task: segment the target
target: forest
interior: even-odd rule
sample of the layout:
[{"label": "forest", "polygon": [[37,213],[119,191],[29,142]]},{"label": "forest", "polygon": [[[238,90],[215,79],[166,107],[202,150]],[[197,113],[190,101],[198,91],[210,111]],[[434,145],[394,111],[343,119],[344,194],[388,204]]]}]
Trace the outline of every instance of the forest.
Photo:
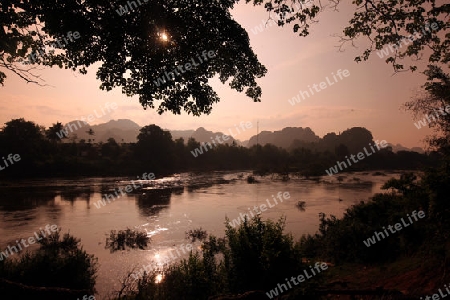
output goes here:
[{"label": "forest", "polygon": [[[326,170],[353,154],[355,155],[370,144],[374,144],[371,132],[365,128],[357,127],[346,130],[339,134],[329,133],[316,142],[306,142],[295,140],[287,150],[271,144],[255,145],[248,148],[234,144],[222,144],[206,145],[191,138],[186,141],[182,138],[173,140],[170,133],[153,124],[142,127],[135,143],[122,143],[111,138],[105,143],[95,143],[95,133],[91,128],[86,131],[93,139],[83,140],[61,138],[58,134],[63,127],[61,123],[57,123],[47,129],[33,122],[22,119],[13,119],[5,124],[0,133],[0,154],[6,158],[8,154],[20,155],[21,160],[0,173],[0,176],[29,177],[84,176],[134,176],[150,170],[158,177],[179,172],[225,170],[252,170],[259,174],[281,173],[295,172],[303,176],[317,176],[326,175]],[[392,152],[391,147],[385,147],[363,160],[350,166],[344,171],[385,170],[414,170],[424,166],[434,166],[441,156],[436,150],[423,154],[410,151]],[[202,149],[202,154],[196,153],[196,149]]]}]

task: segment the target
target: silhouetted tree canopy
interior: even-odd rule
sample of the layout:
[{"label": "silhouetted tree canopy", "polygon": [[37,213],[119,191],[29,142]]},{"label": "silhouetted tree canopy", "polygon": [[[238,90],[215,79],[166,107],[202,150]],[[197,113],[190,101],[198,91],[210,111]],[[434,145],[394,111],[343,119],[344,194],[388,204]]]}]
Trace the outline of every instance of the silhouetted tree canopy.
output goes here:
[{"label": "silhouetted tree canopy", "polygon": [[[351,2],[355,7],[353,16],[349,21],[349,26],[344,28],[341,37],[341,47],[348,43],[354,44],[355,40],[360,37],[367,37],[369,45],[360,56],[355,57],[355,62],[366,61],[374,51],[382,49],[387,46],[402,45],[394,51],[394,55],[386,59],[386,63],[391,63],[397,72],[406,69],[398,60],[407,57],[420,59],[423,55],[427,55],[429,63],[445,65],[450,62],[450,36],[448,32],[450,25],[448,18],[450,7],[449,1],[431,0],[392,0],[388,1],[376,0],[357,0]],[[246,2],[264,6],[269,13],[278,15],[278,25],[282,26],[292,23],[294,32],[298,32],[300,36],[309,36],[309,29],[312,23],[317,22],[321,13],[328,9],[339,11],[340,0],[319,1],[315,0],[246,0]],[[416,65],[412,65],[408,68],[413,71],[417,69]],[[425,53],[424,48],[431,51]]]},{"label": "silhouetted tree canopy", "polygon": [[445,155],[450,155],[450,75],[445,73],[441,68],[434,66],[425,72],[428,80],[421,91],[410,101],[404,104],[404,109],[411,111],[418,122],[421,121],[426,123],[424,124],[434,129],[434,135],[428,137],[429,145],[433,148],[440,149]]},{"label": "silhouetted tree canopy", "polygon": [[152,124],[144,127],[140,129],[140,132],[137,138],[138,140],[135,147],[135,154],[138,160],[146,167],[150,167],[154,170],[160,170],[167,169],[172,166],[174,159],[174,151],[173,153],[174,143],[170,132],[162,130],[159,126]]},{"label": "silhouetted tree canopy", "polygon": [[[182,109],[194,115],[210,112],[213,104],[219,101],[219,97],[208,83],[208,79],[218,76],[222,83],[229,81],[230,87],[247,95],[255,101],[260,101],[261,89],[254,80],[264,75],[267,70],[258,60],[250,47],[248,33],[230,16],[230,10],[236,1],[185,1],[147,0],[131,1],[137,4],[128,6],[127,2],[115,2],[100,0],[34,1],[9,0],[0,2],[0,45],[1,66],[14,71],[25,80],[39,82],[22,70],[37,64],[62,67],[87,73],[85,68],[100,61],[97,77],[101,80],[101,89],[108,90],[119,86],[127,96],[139,95],[139,100],[144,108],[157,108],[159,113],[169,111],[179,115]],[[33,59],[28,58],[29,54],[48,46],[57,50],[34,55]],[[67,38],[67,44],[62,40],[63,47],[55,43],[57,38]],[[128,8],[128,13],[121,13],[122,5]],[[5,74],[0,72],[0,83],[4,82]],[[69,31],[73,34],[72,42],[68,40]]]},{"label": "silhouetted tree canopy", "polygon": [[[52,141],[57,142],[61,142],[62,140],[67,138],[68,137],[64,134],[61,135],[61,133],[64,128],[64,127],[61,122],[56,122],[58,123],[55,123],[50,127],[46,130],[45,129],[45,134],[46,138]],[[60,135],[56,134],[59,133]]]},{"label": "silhouetted tree canopy", "polygon": [[[58,66],[85,73],[88,66],[100,62],[97,77],[102,81],[101,88],[105,90],[121,87],[124,94],[128,96],[138,95],[143,108],[156,108],[159,113],[169,111],[179,115],[182,109],[195,115],[210,112],[213,104],[220,100],[207,80],[217,75],[223,83],[229,81],[230,87],[247,95],[255,101],[260,101],[261,89],[254,79],[264,76],[267,70],[258,60],[250,46],[248,34],[230,15],[230,9],[240,1],[230,0],[211,1],[153,0],[139,0],[113,4],[105,0],[76,0],[56,1],[5,0],[0,3],[0,67],[11,70],[29,82],[42,83],[40,77],[32,72],[36,65]],[[355,12],[347,27],[343,30],[342,43],[351,42],[363,35],[371,41],[369,46],[355,61],[367,60],[372,52],[389,45],[399,44],[409,38],[414,39],[407,47],[397,47],[393,56],[387,58],[387,63],[392,63],[396,72],[406,68],[396,61],[406,56],[421,57],[425,48],[431,49],[428,59],[431,64],[449,64],[450,35],[446,34],[449,27],[447,16],[450,10],[450,4],[434,0],[382,1],[354,0]],[[264,5],[268,12],[280,15],[279,26],[293,23],[293,30],[301,36],[307,36],[311,25],[325,8],[337,9],[340,1],[332,0],[325,2],[306,0],[245,0],[256,5]],[[198,56],[204,53],[213,52],[215,57],[198,64]],[[411,38],[416,32],[420,32],[435,23],[438,29],[432,28],[419,38]],[[58,45],[57,38],[67,38],[70,31],[74,39]],[[177,68],[186,66],[193,59],[197,62],[172,76]],[[39,55],[35,52],[51,45],[53,49]],[[0,71],[0,84],[4,82],[6,75]],[[29,59],[30,53],[35,53],[33,59]],[[410,69],[415,70],[416,66],[411,65]]]},{"label": "silhouetted tree canopy", "polygon": [[[358,144],[367,147],[367,135],[371,136],[371,132],[364,128],[351,128],[338,135],[331,133],[326,135],[327,139],[321,139],[317,142],[304,142],[297,140],[288,150],[269,143],[248,148],[236,145],[220,144],[210,147],[191,138],[185,142],[183,138],[173,140],[170,132],[162,129],[154,124],[142,127],[135,143],[117,143],[114,138],[109,138],[105,143],[93,141],[89,143],[85,140],[65,139],[60,141],[56,133],[58,128],[62,128],[59,122],[54,123],[49,129],[35,123],[21,119],[13,119],[0,129],[0,152],[3,158],[0,167],[0,178],[4,176],[25,177],[77,176],[132,175],[134,180],[140,174],[152,172],[160,176],[176,172],[197,171],[255,169],[259,174],[297,172],[307,176],[316,176],[325,175],[324,171],[349,154],[357,154],[348,150]],[[391,148],[387,147],[358,163],[349,167],[347,171],[356,171],[376,169],[415,169],[421,166],[435,164],[441,156],[435,153],[423,154],[407,151],[393,153]],[[14,167],[7,167],[3,160],[9,155],[20,154],[20,161],[14,163]],[[201,147],[202,153],[197,152]]]}]

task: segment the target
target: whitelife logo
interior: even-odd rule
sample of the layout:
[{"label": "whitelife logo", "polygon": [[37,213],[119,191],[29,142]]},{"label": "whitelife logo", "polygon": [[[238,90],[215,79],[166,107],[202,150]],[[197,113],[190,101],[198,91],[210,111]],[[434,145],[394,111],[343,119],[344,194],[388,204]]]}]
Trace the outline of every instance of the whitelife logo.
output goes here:
[{"label": "whitelife logo", "polygon": [[[417,129],[420,129],[427,126],[427,124],[431,124],[432,122],[436,122],[440,117],[439,113],[443,116],[447,116],[445,115],[450,114],[450,105],[447,105],[444,111],[444,108],[439,108],[437,112],[437,110],[434,110],[434,115],[430,114],[432,113],[425,115],[426,116],[422,119],[424,120],[420,120],[416,123],[414,123]],[[432,121],[430,118],[431,115]]]},{"label": "whitelife logo", "polygon": [[[383,227],[384,232],[386,236],[381,232],[375,232],[373,236],[362,242],[367,246],[368,247],[369,247],[377,242],[377,240],[380,241],[385,238],[389,236],[389,234],[385,227]],[[409,214],[407,214],[408,220],[409,218],[410,223],[406,224],[403,218],[401,218],[401,220],[402,224],[398,223],[397,222],[394,226],[390,225],[388,227],[389,230],[392,234],[403,229],[402,226],[406,227],[410,226],[413,222]],[[419,211],[417,214],[414,210],[411,214],[415,221],[419,221],[418,220],[417,216],[421,219],[425,217],[425,215],[424,211]],[[395,227],[395,230],[392,228]]]},{"label": "whitelife logo", "polygon": [[[233,227],[239,226],[242,222],[244,222],[246,218],[250,219],[249,215],[246,213],[240,213],[240,214],[239,218],[237,218],[229,222],[229,225]],[[259,207],[255,205],[252,210],[257,214],[259,214],[267,210],[267,206],[264,204],[260,204]],[[283,198],[286,200],[290,198],[290,192],[286,192],[282,193],[281,191],[277,193],[277,197],[280,201],[281,203],[283,202]],[[276,198],[275,198],[273,194],[272,197],[275,203],[274,205],[271,205],[269,199],[266,199],[267,205],[268,203],[268,208],[272,208],[275,207],[278,203]],[[250,214],[253,219],[254,215],[251,208],[248,208]],[[258,211],[258,207],[259,209],[261,211]]]},{"label": "whitelife logo", "polygon": [[[107,205],[106,201],[109,203],[113,202],[117,199],[127,194],[127,193],[131,193],[134,190],[143,187],[143,183],[136,185],[134,180],[131,180],[131,184],[128,185],[124,188],[120,187],[117,189],[118,191],[114,190],[115,197],[112,193],[108,194],[104,194],[104,195],[101,200],[97,201],[98,202],[93,205],[98,209]],[[137,177],[138,180],[154,180],[156,178],[154,173],[145,173],[142,175],[142,179],[138,176]],[[122,193],[119,196],[118,192]]]},{"label": "whitelife logo", "polygon": [[[33,244],[37,243],[35,242],[41,240],[52,233],[57,232],[58,228],[57,225],[51,225],[47,224],[45,227],[45,231],[47,232],[47,236],[45,233],[43,229],[39,227],[40,233],[34,232],[34,237],[32,236],[27,239],[28,240],[22,239],[21,239],[19,243],[19,240],[16,240],[16,246],[12,246],[8,245],[7,249],[3,252],[0,251],[0,261],[7,258],[9,256],[13,254],[12,248],[16,254],[20,251],[17,248],[17,246],[20,250],[23,250],[21,244],[22,244],[24,248],[26,248]],[[29,244],[25,243],[28,241]],[[39,236],[41,235],[42,237]]]},{"label": "whitelife logo", "polygon": [[[445,290],[446,290],[448,294],[442,293],[442,291],[440,287],[438,290],[439,294],[434,294],[431,296],[425,296],[425,300],[439,300],[444,298],[450,295],[450,291],[448,286],[445,284],[444,283]],[[423,297],[420,297],[421,300],[423,300]]]},{"label": "whitelife logo", "polygon": [[[347,155],[345,157],[347,161],[348,165],[343,161],[341,162],[337,161],[337,164],[334,166],[324,171],[330,176],[334,176],[332,175],[339,173],[338,166],[341,171],[343,170],[342,166],[344,166],[344,168],[348,168],[351,164],[350,160]],[[362,160],[366,157],[363,152],[360,152],[356,155],[358,159],[355,158],[355,155],[351,154],[350,157],[354,164]],[[379,151],[380,149],[380,144],[382,148],[384,148],[388,146],[386,140],[382,140],[379,144],[377,139],[374,144]],[[371,154],[367,151],[366,147],[362,148],[367,156],[370,156],[376,152],[377,151],[373,148],[371,143],[369,143],[369,145],[372,150]]]},{"label": "whitelife logo", "polygon": [[[95,296],[91,295],[90,296],[86,295],[85,294],[81,300],[91,300],[95,300]],[[77,300],[79,300],[81,299],[77,298]]]},{"label": "whitelife logo", "polygon": [[[180,75],[181,75],[178,71],[178,69],[182,73],[184,73],[191,70],[194,65],[194,67],[199,66],[199,65],[205,61],[208,61],[208,56],[210,60],[211,59],[215,57],[216,55],[214,51],[213,50],[209,50],[209,51],[204,50],[202,53],[202,58],[203,56],[204,61],[201,58],[199,54],[197,54],[197,57],[200,63],[198,64],[195,63],[195,59],[191,57],[192,64],[190,63],[186,63],[182,65],[178,65],[176,69],[174,69],[170,72],[165,71],[165,75],[162,76],[153,81],[154,83],[157,87],[161,86],[161,84],[164,84],[170,80],[175,80],[175,74],[179,76]],[[184,66],[185,69],[183,69],[183,66]]]},{"label": "whitelife logo", "polygon": [[[292,276],[290,280],[294,285],[298,285],[299,284],[307,279],[309,279],[316,275],[317,275],[314,270],[315,268],[318,274],[322,271],[327,270],[328,269],[328,265],[326,263],[322,262],[319,267],[319,262],[316,262],[314,268],[310,265],[310,271],[313,275],[309,275],[307,269],[303,270],[304,276],[301,274],[297,276],[297,278]],[[284,293],[283,288],[287,291],[292,288],[292,287],[288,279],[287,278],[285,279],[286,283],[287,284],[278,284],[276,288],[271,290],[268,292],[266,292],[266,295],[271,299],[278,296],[279,294]],[[285,285],[288,284],[289,288]],[[296,282],[296,278],[298,281],[299,282]],[[279,293],[278,291],[279,288]],[[306,279],[305,278],[306,275]]]},{"label": "whitelife logo", "polygon": [[[314,95],[314,91],[319,92],[336,83],[340,81],[336,78],[337,75],[341,81],[345,78],[350,76],[350,72],[346,69],[342,71],[341,69],[340,69],[335,72],[337,73],[335,76],[334,72],[331,73],[335,82],[331,81],[330,80],[328,76],[325,78],[327,82],[323,81],[318,84],[313,84],[312,87],[308,84],[309,93],[310,91],[311,95],[306,91],[299,91],[299,94],[292,98],[287,101],[293,106],[297,103],[300,103],[302,99],[306,100],[306,96],[308,98]],[[301,99],[300,100],[300,96],[303,98]]]},{"label": "whitelife logo", "polygon": [[[203,153],[203,149],[204,147],[206,153],[208,150],[206,146],[209,146],[211,150],[214,147],[210,144],[212,143],[206,142],[207,143],[202,142],[200,147],[196,148],[192,151],[190,151],[193,156],[196,157]],[[213,142],[214,146],[217,146],[215,140],[220,144],[224,143],[224,142],[229,140],[230,136],[231,135],[234,139],[235,138],[235,134],[234,136],[232,129],[227,130],[229,131],[230,135],[223,135],[222,136],[223,141],[221,141],[220,136],[216,135],[215,139],[212,137],[210,137],[211,141]],[[245,128],[249,129],[253,127],[253,124],[249,121],[244,124],[243,120],[240,123],[240,128],[241,126],[243,133],[246,129]],[[237,129],[237,134],[241,133],[238,127],[235,125],[236,131]]]},{"label": "whitelife logo", "polygon": [[[57,47],[64,48],[67,44],[68,46],[69,42],[66,38],[66,37],[61,37],[65,41],[63,42],[62,43],[61,38],[57,38],[56,42],[52,42],[50,45],[54,48],[59,48]],[[28,57],[30,63],[34,63],[37,59],[36,57],[39,53],[41,57],[45,57],[45,49],[40,49],[42,50],[35,51],[31,53]],[[70,42],[74,42],[74,38],[75,40],[80,38],[80,33],[77,31],[73,32],[73,34],[70,30],[67,34],[67,37],[70,41]]]},{"label": "whitelife logo", "polygon": [[[80,120],[67,124],[64,129],[63,129],[59,132],[56,133],[56,134],[60,140],[69,136],[69,130],[71,134],[72,133],[78,130],[89,123],[94,121],[96,117],[101,118],[105,116],[109,113],[111,113],[111,110],[115,110],[118,108],[117,103],[113,102],[111,105],[108,101],[101,109],[102,114],[100,115],[97,114],[97,110],[94,110],[94,114],[91,114],[86,117],[80,117],[82,123],[84,124],[80,124]],[[106,114],[104,109],[105,108],[107,112]]]},{"label": "whitelife logo", "polygon": [[[0,171],[4,170],[5,169],[9,166],[14,164],[14,162],[19,162],[21,159],[19,154],[14,154],[14,156],[11,152],[7,157],[7,159],[3,158],[5,157],[2,157],[5,167],[2,167],[1,162],[0,165]],[[9,165],[7,161],[7,160],[11,163]]]},{"label": "whitelife logo", "polygon": [[[129,1],[128,0],[127,5],[124,6],[120,5],[118,9],[116,11],[119,16],[122,16],[130,11],[129,10],[133,11],[139,7],[137,6],[140,6],[148,2],[149,0],[141,0],[137,0],[137,4],[136,1]],[[143,1],[145,3],[142,3]],[[129,9],[128,8],[129,6]]]},{"label": "whitelife logo", "polygon": [[394,45],[389,45],[380,51],[377,51],[377,55],[381,58],[388,56],[396,51],[400,48],[402,48],[402,42],[405,46],[409,46],[408,45],[416,40],[420,39],[425,36],[430,34],[432,30],[435,31],[439,29],[439,28],[438,24],[434,22],[430,25],[431,24],[426,24],[422,30],[423,35],[420,33],[416,31],[411,35],[407,36],[409,37],[404,37]]}]

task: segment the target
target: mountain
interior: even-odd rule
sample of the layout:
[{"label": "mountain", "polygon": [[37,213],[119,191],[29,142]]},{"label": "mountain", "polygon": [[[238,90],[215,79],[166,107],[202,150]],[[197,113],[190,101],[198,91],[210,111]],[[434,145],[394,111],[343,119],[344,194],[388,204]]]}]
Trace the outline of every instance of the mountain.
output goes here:
[{"label": "mountain", "polygon": [[[323,151],[327,150],[334,151],[335,147],[342,143],[346,145],[351,153],[356,152],[372,140],[372,135],[367,129],[359,127],[348,129],[337,135],[334,133],[328,133],[322,138],[318,137],[309,127],[304,128],[300,127],[286,127],[279,131],[263,131],[259,133],[258,141],[261,146],[269,143],[282,148],[289,149],[300,147],[304,147]],[[82,139],[96,143],[102,142],[105,143],[109,138],[113,138],[119,143],[133,143],[137,141],[137,137],[141,128],[138,124],[128,119],[120,119],[116,120],[111,120],[105,123],[91,126],[75,119],[64,126],[68,129],[69,138],[64,141],[70,143],[75,133],[78,141]],[[237,145],[251,147],[256,144],[257,139],[256,135],[243,142],[235,139],[231,136],[227,141],[223,141],[222,137],[225,133],[209,131],[202,127],[195,130],[169,130],[174,141],[182,136],[186,144],[190,137],[194,138],[197,142],[210,142],[218,136],[222,142],[230,145],[235,141]],[[420,153],[424,153],[423,149],[419,147],[414,147],[410,149],[399,144],[389,144],[393,152],[404,151],[412,151]],[[87,133],[91,128],[93,132],[93,136]],[[314,147],[311,143],[315,143]],[[214,141],[219,144],[217,140]]]},{"label": "mountain", "polygon": [[[308,127],[304,128],[300,127],[286,127],[279,131],[273,131],[275,132],[267,131],[263,131],[259,133],[258,138],[258,142],[260,145],[264,145],[268,143],[287,149],[292,144],[294,140],[299,140],[308,143],[313,142],[317,142],[321,139]],[[257,143],[257,135],[251,137],[248,143],[248,147],[251,147]]]},{"label": "mountain", "polygon": [[188,139],[188,138],[192,136],[192,134],[196,131],[192,130],[173,130],[163,129],[170,131],[170,132],[172,136],[173,140],[175,140],[179,138],[183,138],[186,144]]},{"label": "mountain", "polygon": [[170,131],[174,140],[181,137],[184,139],[185,143],[187,143],[188,139],[192,137],[198,142],[202,143],[203,142],[208,142],[212,143],[211,137],[215,140],[216,144],[220,144],[216,139],[216,135],[220,137],[220,141],[223,141],[223,144],[227,144],[231,145],[235,141],[237,145],[241,145],[241,141],[237,140],[230,136],[228,140],[224,142],[222,136],[225,134],[221,132],[215,132],[209,131],[202,127],[200,127],[196,130],[174,130]]},{"label": "mountain", "polygon": [[[70,139],[75,133],[78,141],[82,139],[87,141],[90,139],[97,143],[100,142],[107,142],[108,138],[113,138],[119,143],[123,142],[128,143],[137,142],[137,136],[141,127],[133,121],[126,119],[121,119],[117,120],[111,120],[106,123],[95,125],[90,125],[78,120],[75,120],[68,123],[64,126],[69,129],[69,139],[65,139],[67,143]],[[91,128],[94,134],[89,136],[88,132]]]}]

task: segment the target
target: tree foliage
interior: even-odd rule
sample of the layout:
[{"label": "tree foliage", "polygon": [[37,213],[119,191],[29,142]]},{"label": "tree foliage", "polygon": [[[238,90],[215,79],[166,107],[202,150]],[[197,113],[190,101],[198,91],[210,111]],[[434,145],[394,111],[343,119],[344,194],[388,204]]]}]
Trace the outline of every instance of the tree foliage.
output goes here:
[{"label": "tree foliage", "polygon": [[[431,64],[444,65],[448,64],[450,60],[450,40],[448,15],[450,11],[450,4],[440,0],[392,0],[388,1],[378,0],[356,0],[351,2],[354,7],[354,12],[348,26],[343,29],[341,37],[342,46],[348,43],[353,44],[359,37],[366,37],[370,45],[354,60],[358,62],[367,60],[374,51],[379,50],[386,46],[399,45],[404,41],[410,40],[408,47],[397,47],[392,57],[387,58],[386,62],[392,64],[395,71],[405,70],[405,66],[399,63],[399,59],[410,57],[420,59],[424,54],[428,55],[428,60]],[[300,0],[246,0],[247,3],[251,2],[255,5],[263,5],[269,13],[279,14],[278,26],[283,26],[287,24],[293,24],[293,32],[299,32],[299,36],[307,36],[312,23],[317,22],[320,15],[327,9],[338,10],[341,0],[320,1]],[[413,71],[418,68],[413,64],[408,67]],[[425,48],[431,50],[429,53],[425,52]],[[434,22],[435,26],[431,27]]]},{"label": "tree foliage", "polygon": [[[54,124],[48,129],[23,119],[15,119],[8,122],[0,132],[0,152],[5,159],[10,154],[20,154],[21,161],[3,170],[0,175],[21,177],[34,176],[73,176],[136,175],[151,171],[159,176],[184,171],[238,170],[247,169],[256,169],[259,174],[297,172],[307,176],[316,176],[325,175],[325,171],[349,154],[356,154],[369,144],[370,131],[363,128],[351,128],[338,135],[330,134],[316,142],[309,143],[297,141],[287,150],[271,144],[259,145],[248,148],[241,146],[225,144],[218,144],[212,148],[189,137],[186,145],[182,139],[173,140],[170,133],[153,124],[142,128],[135,143],[117,143],[112,137],[105,143],[90,142],[65,139],[61,141],[56,134],[60,123]],[[357,171],[375,169],[416,169],[421,166],[435,164],[439,156],[434,152],[428,154],[406,151],[393,152],[386,148],[347,168],[347,171]],[[356,145],[362,146],[354,152],[348,150]]]},{"label": "tree foliage", "polygon": [[[107,0],[65,1],[50,0],[43,2],[24,0],[5,0],[0,3],[0,66],[14,72],[29,82],[40,82],[40,77],[29,72],[38,65],[58,66],[86,73],[86,68],[100,61],[97,76],[103,90],[110,90],[119,86],[127,96],[138,95],[143,108],[156,108],[160,114],[167,111],[180,115],[182,109],[197,116],[211,111],[212,105],[221,100],[207,81],[217,75],[222,83],[229,81],[230,88],[246,94],[255,101],[260,101],[262,91],[255,80],[265,74],[267,70],[258,60],[250,47],[248,34],[231,16],[230,11],[238,1],[234,0],[209,1],[153,0],[139,0],[135,7],[125,2],[112,4]],[[372,53],[385,47],[396,45],[394,55],[385,59],[398,71],[409,69],[413,71],[417,69],[416,65],[405,66],[398,61],[406,57],[419,58],[427,54],[429,64],[440,66],[448,64],[450,60],[450,40],[448,16],[450,5],[444,1],[428,0],[356,0],[354,13],[347,26],[342,30],[341,44],[352,43],[359,37],[366,37],[370,45],[354,60],[358,62],[367,60]],[[340,0],[331,0],[327,2],[312,0],[245,0],[256,5],[263,5],[269,13],[279,14],[278,25],[293,24],[293,31],[307,37],[311,26],[326,9],[338,9]],[[173,76],[169,73],[196,59],[205,51],[214,51],[215,58],[207,60],[195,67]],[[62,46],[55,44],[58,38],[66,37],[69,32],[78,32],[81,37]],[[51,45],[55,47],[31,60],[26,59],[29,54]],[[0,84],[4,82],[6,75],[0,71]],[[118,13],[126,6],[129,12]],[[166,75],[164,82],[156,83]],[[403,41],[406,47],[400,47]]]},{"label": "tree foliage", "polygon": [[[174,299],[199,300],[225,294],[241,294],[248,291],[264,291],[276,286],[280,282],[284,283],[286,278],[296,277],[305,270],[309,270],[308,266],[303,263],[298,244],[294,242],[292,235],[284,233],[285,223],[285,218],[281,218],[277,221],[263,221],[259,216],[255,217],[242,223],[239,227],[235,228],[227,225],[223,239],[211,235],[201,246],[202,252],[190,253],[189,257],[162,270],[152,270],[136,283],[129,284],[136,286],[136,290],[130,289],[126,296],[120,295],[115,299],[159,299],[164,300]],[[323,279],[322,273],[297,286],[292,287],[291,294],[297,293],[303,297],[308,296],[313,299],[313,290]],[[252,299],[261,299],[267,296],[262,292],[258,292],[258,298],[254,294]],[[164,274],[160,283],[154,284],[159,274]]]},{"label": "tree foliage", "polygon": [[428,80],[424,87],[424,89],[420,92],[410,101],[405,103],[403,108],[412,112],[417,120],[427,120],[428,126],[434,129],[434,135],[427,138],[430,146],[439,150],[448,156],[450,153],[450,75],[439,68],[435,66],[424,72],[427,76]]},{"label": "tree foliage", "polygon": [[59,137],[57,133],[61,133],[64,128],[63,124],[60,122],[55,123],[50,127],[46,130],[45,131],[45,137],[51,141],[57,142],[61,142],[62,140],[68,138],[64,135],[60,136]]},{"label": "tree foliage", "polygon": [[[122,5],[127,6],[126,1],[121,4],[103,0],[33,1],[9,0],[1,2],[0,10],[3,15],[0,22],[3,28],[2,47],[0,51],[0,59],[4,62],[1,66],[17,70],[23,67],[38,64],[63,67],[86,73],[86,67],[101,62],[96,75],[102,81],[100,88],[107,91],[119,86],[127,96],[138,95],[143,108],[154,108],[158,103],[158,113],[169,111],[179,115],[182,109],[194,115],[210,112],[213,104],[220,99],[207,81],[217,75],[222,83],[228,82],[231,88],[241,92],[245,90],[246,95],[255,101],[260,101],[261,89],[257,84],[255,79],[263,76],[266,72],[265,66],[261,65],[250,47],[248,33],[231,17],[230,10],[236,1],[190,1],[140,0],[141,5],[122,15],[118,13]],[[199,65],[173,76],[173,80],[169,80],[172,76],[166,75],[167,79],[165,83],[157,84],[158,79],[189,63],[193,64],[192,59]],[[78,32],[80,37],[62,46],[55,44],[57,38],[67,37],[69,32]],[[28,60],[27,56],[34,51],[42,49],[51,45],[57,48],[37,56],[35,60]],[[199,63],[198,58],[205,51],[213,51],[216,57]],[[1,84],[5,76],[4,72],[0,73]]]},{"label": "tree foliage", "polygon": [[[97,258],[83,250],[79,240],[68,233],[61,235],[59,230],[49,235],[38,240],[39,245],[39,249],[33,252],[28,251],[19,257],[18,259],[10,258],[0,261],[0,278],[6,279],[15,282],[19,282],[27,286],[71,289],[75,291],[79,291],[78,294],[70,294],[70,296],[77,297],[82,297],[82,292],[92,294],[96,292],[95,286],[98,268],[98,263]],[[48,299],[43,295],[47,295],[49,299],[56,299],[44,290],[36,289],[19,291],[19,296],[16,289],[9,290],[7,287],[2,289],[2,295],[7,295],[11,296],[13,292],[18,297],[25,299],[33,297],[37,299]],[[58,299],[69,297],[69,295],[60,292]]]}]

